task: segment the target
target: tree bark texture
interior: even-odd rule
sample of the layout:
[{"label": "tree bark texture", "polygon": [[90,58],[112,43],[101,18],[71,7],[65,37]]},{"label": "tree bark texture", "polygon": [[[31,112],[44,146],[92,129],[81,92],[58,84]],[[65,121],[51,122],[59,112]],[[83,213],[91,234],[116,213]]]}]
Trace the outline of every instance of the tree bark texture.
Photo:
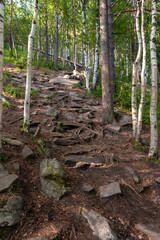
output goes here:
[{"label": "tree bark texture", "polygon": [[113,94],[111,80],[110,76],[109,57],[109,46],[108,27],[108,8],[107,1],[105,0],[100,0],[100,29],[101,49],[101,70],[102,90],[102,124],[105,124],[112,123],[114,119],[113,108]]},{"label": "tree bark texture", "polygon": [[81,0],[80,1],[82,11],[82,15],[83,29],[83,49],[84,53],[85,67],[85,71],[86,83],[86,87],[88,91],[90,90],[89,79],[88,63],[88,56],[86,46],[86,11],[85,0],[84,2]]},{"label": "tree bark texture", "polygon": [[141,31],[142,39],[143,57],[142,63],[141,78],[141,98],[139,106],[138,115],[137,133],[136,137],[136,141],[139,142],[141,141],[142,125],[143,109],[145,97],[145,80],[146,62],[146,44],[145,35],[145,31],[144,26],[145,28],[144,9],[144,4],[145,0],[142,0],[141,11]]},{"label": "tree bark texture", "polygon": [[96,90],[96,86],[98,74],[99,57],[99,0],[97,0],[96,3],[96,37],[95,52],[94,67],[93,77],[92,86],[92,90]]},{"label": "tree bark texture", "polygon": [[33,44],[33,40],[35,32],[36,26],[37,15],[38,9],[38,0],[34,0],[34,14],[31,29],[31,31],[28,37],[28,47],[27,64],[27,71],[26,84],[25,93],[24,110],[24,131],[28,132],[30,123],[30,103],[31,85],[31,78],[32,66],[32,62]]},{"label": "tree bark texture", "polygon": [[44,39],[45,55],[44,54],[45,61],[45,65],[48,65],[49,60],[48,47],[48,13],[47,6],[47,2],[48,1],[44,0]]},{"label": "tree bark texture", "polygon": [[55,39],[54,44],[55,42],[54,49],[54,66],[56,70],[58,67],[58,9],[56,6],[55,13]]},{"label": "tree bark texture", "polygon": [[157,20],[157,2],[156,0],[152,0],[152,13],[151,30],[150,43],[150,47],[151,67],[151,94],[150,111],[150,115],[151,137],[150,142],[149,157],[154,158],[158,158],[158,135],[157,116],[157,109],[156,111],[157,105],[157,77],[158,73],[157,68],[157,61],[156,44],[156,40]]},{"label": "tree bark texture", "polygon": [[132,120],[133,136],[134,140],[136,138],[137,128],[137,121],[138,123],[137,114],[137,100],[136,96],[137,90],[137,74],[139,67],[140,62],[142,53],[142,42],[140,26],[139,17],[140,19],[140,5],[139,0],[137,0],[137,6],[136,23],[136,28],[138,40],[138,51],[137,56],[133,64],[132,81],[132,115]]},{"label": "tree bark texture", "polygon": [[37,61],[37,70],[40,66],[41,62],[41,18],[39,14],[38,28],[38,46]]},{"label": "tree bark texture", "polygon": [[3,81],[3,62],[4,46],[4,14],[5,4],[5,0],[1,0],[0,3],[0,155],[2,152],[2,97]]},{"label": "tree bark texture", "polygon": [[9,23],[9,47],[10,55],[12,58],[13,54],[13,50],[12,37],[12,15],[13,5],[13,1],[11,0],[10,3],[10,8]]}]

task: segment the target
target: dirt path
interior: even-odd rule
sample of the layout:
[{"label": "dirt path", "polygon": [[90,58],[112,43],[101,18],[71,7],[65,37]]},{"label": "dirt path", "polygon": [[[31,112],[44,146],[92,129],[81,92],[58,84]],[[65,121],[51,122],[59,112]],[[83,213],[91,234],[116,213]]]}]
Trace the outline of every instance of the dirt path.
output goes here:
[{"label": "dirt path", "polygon": [[[31,159],[23,160],[21,152],[23,147],[4,144],[4,151],[7,157],[3,163],[8,170],[13,171],[13,163],[18,163],[20,167],[16,170],[19,176],[19,185],[10,190],[20,192],[25,201],[25,206],[20,224],[13,229],[8,234],[5,239],[16,240],[21,240],[43,235],[46,236],[54,235],[54,233],[60,232],[60,239],[94,240],[99,239],[94,236],[88,224],[80,213],[81,206],[94,210],[110,220],[113,228],[119,239],[134,240],[140,239],[145,240],[150,239],[141,231],[137,230],[136,224],[142,224],[147,227],[148,231],[151,231],[160,233],[160,185],[155,180],[159,177],[160,169],[157,165],[146,161],[147,153],[137,150],[130,141],[131,135],[131,125],[121,127],[121,131],[115,131],[111,129],[105,128],[100,125],[101,105],[101,100],[85,95],[83,90],[74,88],[64,80],[64,84],[61,84],[64,72],[53,73],[42,70],[34,70],[34,80],[32,86],[39,91],[39,95],[32,98],[31,107],[31,135],[26,134],[20,130],[20,120],[23,116],[23,99],[12,99],[14,107],[9,109],[4,110],[3,121],[3,131],[10,134],[24,143],[28,144],[35,154]],[[67,181],[71,189],[71,193],[58,201],[46,198],[41,189],[39,178],[39,164],[46,156],[52,158],[56,158],[62,165],[66,173]],[[121,187],[122,194],[113,196],[108,198],[100,198],[99,193],[99,187],[113,182],[119,182]],[[143,140],[148,149],[149,145],[149,140],[148,127],[144,127]],[[95,189],[92,193],[85,193],[82,189],[83,182],[89,184]],[[38,138],[39,140],[39,145],[33,136],[39,124],[43,124]],[[12,73],[12,77],[19,77],[15,70],[6,66],[6,69]],[[46,115],[47,110],[51,108],[54,109],[54,117]],[[26,82],[22,77],[22,83],[14,80],[15,84],[22,85]],[[56,81],[49,81],[56,77]]]}]

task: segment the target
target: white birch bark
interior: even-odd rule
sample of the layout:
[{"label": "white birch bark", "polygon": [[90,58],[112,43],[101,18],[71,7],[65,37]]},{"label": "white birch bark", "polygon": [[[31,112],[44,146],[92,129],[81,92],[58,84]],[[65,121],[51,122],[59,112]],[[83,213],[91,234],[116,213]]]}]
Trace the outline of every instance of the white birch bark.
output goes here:
[{"label": "white birch bark", "polygon": [[96,88],[97,79],[98,73],[99,55],[99,34],[100,36],[99,31],[99,0],[97,0],[96,5],[96,37],[95,52],[94,66],[94,70],[92,84],[92,90],[95,90]]},{"label": "white birch bark", "polygon": [[88,56],[86,46],[86,18],[85,5],[85,1],[83,4],[82,0],[80,0],[81,7],[82,11],[82,15],[83,27],[83,49],[84,53],[85,67],[85,71],[86,83],[86,87],[88,91],[90,91],[89,78],[88,62]]},{"label": "white birch bark", "polygon": [[2,96],[3,80],[3,59],[4,43],[4,14],[5,4],[5,0],[1,0],[0,3],[0,155],[2,152]]},{"label": "white birch bark", "polygon": [[141,30],[142,38],[143,56],[142,64],[141,77],[141,98],[139,106],[138,114],[138,118],[137,129],[136,141],[139,142],[141,141],[142,125],[143,109],[145,97],[145,80],[146,62],[146,44],[145,35],[145,31],[144,26],[145,28],[144,13],[144,4],[145,0],[142,0],[141,13]]},{"label": "white birch bark", "polygon": [[158,74],[157,67],[157,63],[156,44],[156,38],[157,18],[157,0],[152,0],[152,13],[151,30],[150,43],[150,47],[151,67],[151,96],[150,109],[150,113],[151,137],[150,142],[149,157],[154,158],[158,158],[158,136],[157,117],[157,109],[156,111],[157,105],[157,72]]},{"label": "white birch bark", "polygon": [[127,37],[126,48],[126,77],[130,76],[129,75],[129,63],[128,50],[128,39]]},{"label": "white birch bark", "polygon": [[31,85],[31,80],[32,62],[33,44],[33,38],[35,33],[36,25],[38,5],[38,0],[34,0],[34,14],[31,29],[31,31],[28,37],[28,47],[27,64],[27,71],[26,84],[25,93],[24,110],[24,131],[28,132],[30,123],[30,103]]},{"label": "white birch bark", "polygon": [[140,16],[140,7],[139,0],[137,0],[137,6],[136,23],[136,28],[138,40],[138,51],[136,59],[133,64],[132,81],[132,114],[133,137],[134,139],[136,138],[137,126],[138,119],[137,118],[137,100],[136,96],[137,88],[137,76],[138,66],[140,62],[142,53],[142,42],[140,26],[139,20]]}]

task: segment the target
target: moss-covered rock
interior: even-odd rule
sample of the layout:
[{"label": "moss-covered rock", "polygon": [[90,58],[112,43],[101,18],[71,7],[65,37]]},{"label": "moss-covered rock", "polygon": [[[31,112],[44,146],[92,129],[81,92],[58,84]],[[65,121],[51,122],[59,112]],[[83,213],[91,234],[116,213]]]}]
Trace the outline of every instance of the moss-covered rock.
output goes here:
[{"label": "moss-covered rock", "polygon": [[40,179],[43,191],[47,197],[52,198],[52,196],[55,200],[59,200],[63,195],[67,194],[70,190],[65,181],[65,175],[64,171],[63,171],[60,163],[55,159],[46,159],[42,161],[40,165]]}]

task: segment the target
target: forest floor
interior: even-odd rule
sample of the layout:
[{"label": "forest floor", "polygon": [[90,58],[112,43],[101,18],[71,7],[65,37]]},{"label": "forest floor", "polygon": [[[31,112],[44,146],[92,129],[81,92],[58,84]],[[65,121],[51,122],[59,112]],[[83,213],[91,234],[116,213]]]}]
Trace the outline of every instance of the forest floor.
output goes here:
[{"label": "forest floor", "polygon": [[[1,193],[1,197],[6,194],[19,194],[23,197],[25,204],[20,223],[14,227],[10,228],[7,234],[3,239],[8,240],[24,240],[33,237],[44,236],[37,239],[53,239],[54,234],[59,233],[59,239],[69,240],[99,240],[93,233],[84,217],[80,213],[80,209],[83,207],[94,210],[109,220],[115,232],[120,240],[138,240],[159,239],[153,235],[160,236],[160,184],[155,181],[160,175],[160,169],[158,164],[146,161],[150,138],[148,126],[144,126],[142,140],[146,147],[145,151],[137,149],[131,142],[131,125],[122,126],[120,131],[115,131],[105,126],[100,126],[101,108],[101,99],[86,95],[83,90],[55,81],[58,83],[49,83],[50,79],[62,79],[66,73],[63,71],[52,72],[45,69],[39,70],[33,70],[33,79],[32,86],[38,88],[39,94],[31,98],[31,133],[27,134],[22,131],[20,121],[23,117],[23,107],[24,99],[20,99],[8,97],[12,103],[12,108],[4,109],[3,120],[3,133],[8,134],[28,145],[34,152],[33,156],[26,159],[22,158],[22,150],[23,146],[13,146],[3,142],[3,147],[6,158],[2,163],[8,171],[17,173],[19,177],[18,184],[13,185],[9,192]],[[58,201],[46,197],[41,189],[39,174],[39,168],[40,162],[45,158],[55,158],[61,163],[66,174],[66,179],[72,191],[69,194]],[[100,198],[99,193],[99,187],[113,182],[119,182],[120,184],[122,193],[108,198]],[[5,65],[4,69],[10,72],[12,77],[4,82],[6,86],[13,78],[14,85],[24,86],[26,80],[20,77],[19,74],[13,66]],[[65,163],[68,157],[79,159],[94,159],[94,164],[90,164],[74,165]],[[91,184],[94,189],[92,193],[85,193],[82,189],[82,183]],[[55,118],[46,115],[46,111],[51,107],[55,108],[58,112],[58,116]],[[34,138],[37,126],[43,123],[38,137],[39,141]],[[138,229],[139,224],[148,230],[144,231]],[[13,168],[13,163],[18,163],[19,168]],[[0,228],[0,232],[5,231]],[[15,78],[21,81],[14,80]]]}]

